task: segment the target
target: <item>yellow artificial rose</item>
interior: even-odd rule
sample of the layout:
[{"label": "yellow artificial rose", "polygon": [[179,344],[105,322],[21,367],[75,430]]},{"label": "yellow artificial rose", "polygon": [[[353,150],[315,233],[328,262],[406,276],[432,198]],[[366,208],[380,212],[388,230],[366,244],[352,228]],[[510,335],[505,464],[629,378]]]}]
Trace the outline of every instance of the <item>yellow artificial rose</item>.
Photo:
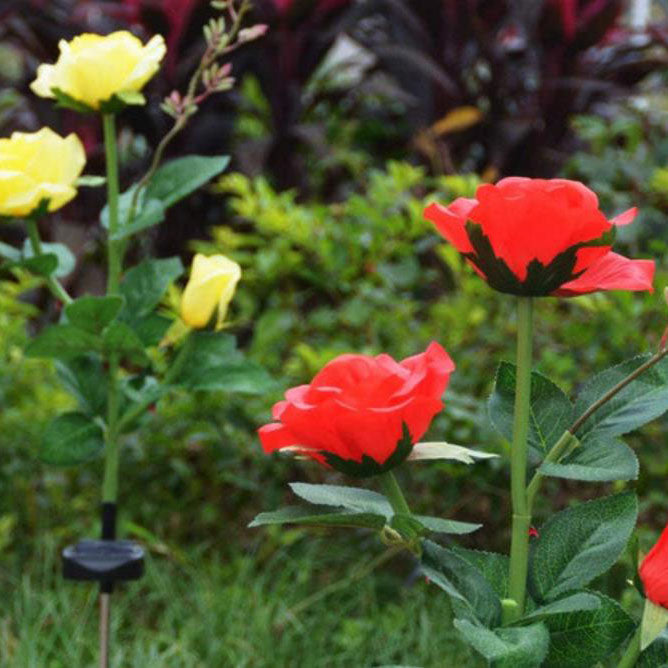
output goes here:
[{"label": "yellow artificial rose", "polygon": [[46,127],[34,133],[14,132],[10,138],[0,139],[0,216],[17,217],[25,217],[37,208],[42,200],[48,200],[48,210],[53,211],[61,207],[75,197],[77,191],[75,184],[85,165],[85,154],[83,146],[75,134],[71,134],[64,138]]},{"label": "yellow artificial rose", "polygon": [[59,90],[76,101],[96,110],[115,95],[138,92],[155,73],[167,49],[162,36],[156,35],[145,45],[129,31],[118,31],[105,36],[89,33],[81,34],[70,41],[60,40],[59,45],[60,56],[55,64],[43,64],[38,67],[37,77],[30,86],[33,92],[42,97],[55,98],[54,89]]},{"label": "yellow artificial rose", "polygon": [[181,317],[186,324],[194,328],[201,328],[207,325],[216,309],[218,310],[216,329],[221,327],[237,284],[241,276],[241,268],[237,263],[222,255],[206,256],[202,254],[196,254],[193,260],[190,277],[183,294],[181,302]]}]

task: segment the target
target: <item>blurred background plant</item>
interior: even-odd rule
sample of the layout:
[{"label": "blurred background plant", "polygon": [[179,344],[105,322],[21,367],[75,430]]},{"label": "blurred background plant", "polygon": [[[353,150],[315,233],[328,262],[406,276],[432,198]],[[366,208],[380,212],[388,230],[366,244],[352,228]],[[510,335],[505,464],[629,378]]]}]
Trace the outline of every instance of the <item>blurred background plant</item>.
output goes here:
[{"label": "blurred background plant", "polygon": [[[659,261],[656,295],[606,294],[567,300],[543,300],[539,307],[537,367],[571,391],[595,370],[657,346],[667,318],[661,291],[666,282],[668,185],[667,6],[655,1],[643,16],[638,3],[618,0],[564,0],[488,2],[436,0],[255,0],[256,20],[270,26],[266,37],[232,57],[235,93],[204,101],[197,119],[169,146],[168,155],[233,153],[233,172],[170,211],[164,223],[146,234],[133,253],[189,256],[193,251],[221,252],[241,263],[244,273],[232,311],[233,326],[248,356],[266,367],[277,380],[276,392],[261,398],[185,394],[160,402],[128,447],[121,532],[144,541],[158,563],[145,590],[149,635],[127,629],[126,656],[155,656],[153,665],[264,665],[260,653],[207,648],[194,628],[174,647],[170,613],[175,589],[159,576],[181,578],[208,599],[202,614],[219,618],[213,585],[221,595],[236,583],[247,592],[258,620],[263,609],[288,620],[256,643],[268,647],[274,634],[290,629],[274,665],[285,665],[319,624],[329,625],[329,665],[346,665],[354,651],[368,662],[431,664],[423,639],[430,635],[429,617],[420,612],[415,641],[383,650],[368,625],[383,618],[386,638],[403,624],[395,599],[397,583],[411,586],[400,594],[443,618],[442,597],[414,581],[411,563],[399,557],[367,587],[335,591],[310,604],[309,595],[345,576],[347,559],[366,561],[382,551],[364,535],[341,537],[335,564],[310,532],[249,531],[244,526],[259,511],[281,505],[287,480],[342,481],[316,467],[262,455],[255,433],[284,387],[308,381],[321,365],[344,350],[409,356],[435,337],[452,353],[458,367],[431,436],[503,453],[507,447],[488,427],[485,405],[499,358],[512,359],[513,315],[421,218],[425,202],[472,195],[478,183],[509,174],[578,178],[597,191],[609,215],[638,205],[641,221],[618,235],[620,249]],[[36,280],[18,272],[0,278],[0,594],[14,603],[0,617],[6,665],[29,665],[30,638],[42,637],[40,661],[85,663],[86,651],[67,662],[62,640],[77,629],[50,633],[54,616],[94,615],[82,593],[66,604],[45,590],[56,568],[52,547],[94,531],[98,467],[94,464],[73,470],[48,468],[36,459],[43,423],[67,406],[52,365],[22,357],[26,335],[59,315]],[[168,64],[148,90],[149,106],[122,115],[122,184],[130,183],[148,166],[149,150],[171,125],[156,101],[188,80],[201,55],[200,29],[210,14],[205,0],[7,1],[0,8],[0,133],[49,125],[62,132],[75,130],[85,143],[91,172],[102,173],[102,142],[93,125],[27,94],[37,63],[54,60],[58,40],[82,32],[130,28],[144,38],[159,31],[168,39]],[[508,540],[505,466],[497,461],[470,469],[451,463],[414,464],[403,476],[416,508],[486,525],[462,542],[471,547],[504,549]],[[100,292],[103,278],[95,229],[100,193],[88,188],[43,233],[70,246],[77,263],[65,282],[75,294]],[[641,458],[640,490],[644,525],[662,527],[668,504],[665,491],[667,422],[661,421],[631,439]],[[574,495],[586,498],[593,488],[552,479],[549,488],[557,507]],[[236,646],[246,633],[237,621],[219,629],[220,648]],[[21,244],[18,228],[2,225],[0,243]],[[352,612],[345,621],[324,611],[331,601]],[[282,563],[294,564],[288,588],[280,576]],[[457,663],[476,665],[463,649]],[[50,304],[45,316],[34,307]]]}]

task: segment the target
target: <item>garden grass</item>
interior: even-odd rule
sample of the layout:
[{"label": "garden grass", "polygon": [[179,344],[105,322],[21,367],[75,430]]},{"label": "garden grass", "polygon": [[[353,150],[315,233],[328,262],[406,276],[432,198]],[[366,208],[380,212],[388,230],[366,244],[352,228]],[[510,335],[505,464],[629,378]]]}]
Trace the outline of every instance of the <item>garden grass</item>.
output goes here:
[{"label": "garden grass", "polygon": [[[202,556],[199,550],[190,550],[182,564],[161,556],[148,556],[144,579],[122,587],[112,597],[112,638],[111,667],[169,667],[300,668],[396,666],[455,666],[465,668],[481,665],[456,637],[446,596],[434,586],[411,574],[411,562],[399,555],[369,576],[350,581],[355,572],[345,554],[331,549],[324,539],[299,539],[295,545],[280,548],[263,557],[261,548],[250,554],[239,554],[230,561]],[[74,668],[97,665],[97,590],[94,584],[65,582],[60,576],[56,545],[44,539],[22,573],[0,572],[0,666],[23,668]],[[382,553],[383,546],[374,544],[375,553],[364,557],[362,567]]]}]

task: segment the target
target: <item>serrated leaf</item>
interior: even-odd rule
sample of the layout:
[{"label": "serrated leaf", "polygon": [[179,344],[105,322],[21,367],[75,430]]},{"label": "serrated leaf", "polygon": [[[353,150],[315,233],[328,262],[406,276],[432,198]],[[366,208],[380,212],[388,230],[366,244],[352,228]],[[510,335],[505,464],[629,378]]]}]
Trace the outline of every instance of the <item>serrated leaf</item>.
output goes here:
[{"label": "serrated leaf", "polygon": [[[76,263],[76,259],[74,255],[66,245],[59,243],[41,242],[41,248],[42,252],[40,256],[36,256],[29,240],[25,239],[22,251],[23,264],[32,271],[46,276],[51,275],[59,278],[68,275],[74,270]],[[48,271],[36,271],[36,262],[45,257],[55,256],[56,260],[56,267]]]},{"label": "serrated leaf", "polygon": [[160,200],[166,210],[178,201],[197,189],[222,172],[229,163],[229,156],[219,156],[213,157],[190,155],[170,161],[158,169],[147,186],[146,198]]},{"label": "serrated leaf", "polygon": [[40,451],[40,459],[46,463],[65,466],[78,464],[94,456],[104,447],[102,428],[83,413],[72,412],[60,415],[47,425],[42,441]]},{"label": "serrated leaf", "polygon": [[288,484],[296,495],[312,504],[326,506],[339,506],[357,512],[378,514],[390,519],[394,513],[390,502],[383,495],[373,491],[359,488],[335,485],[298,483],[298,482]]},{"label": "serrated leaf", "polygon": [[541,665],[547,655],[550,637],[546,627],[541,623],[518,627],[499,628],[493,631],[474,624],[467,620],[461,619],[455,619],[454,625],[468,643],[479,653],[496,668],[534,668]]},{"label": "serrated leaf", "polygon": [[499,598],[502,599],[508,598],[508,589],[509,581],[508,577],[509,569],[509,560],[508,556],[503,554],[477,550],[467,549],[456,546],[452,548],[454,552],[480,571],[486,580],[493,588]]},{"label": "serrated leaf", "polygon": [[636,664],[636,668],[666,668],[668,665],[668,631],[664,630],[650,646],[642,652]]},{"label": "serrated leaf", "polygon": [[[549,449],[569,427],[573,420],[573,407],[569,399],[558,386],[540,373],[531,372],[530,426],[528,440],[530,447],[542,455],[546,454]],[[516,366],[507,362],[502,362],[498,367],[494,389],[488,403],[489,414],[492,424],[505,439],[511,442],[512,436],[516,378]]]},{"label": "serrated leaf", "polygon": [[142,342],[137,335],[126,323],[119,321],[113,321],[105,330],[103,336],[103,349],[106,355],[117,354],[122,358],[126,358],[140,365],[149,362]]},{"label": "serrated leaf", "polygon": [[590,668],[611,655],[636,627],[633,619],[613,600],[597,592],[588,592],[599,599],[601,605],[596,609],[565,613],[546,616],[543,620],[550,634],[550,645],[548,655],[544,664],[545,668]]},{"label": "serrated leaf", "polygon": [[[582,440],[596,436],[597,438],[619,436],[634,430],[660,416],[668,409],[668,360],[664,359],[633,381],[595,412],[577,431],[577,436]],[[606,370],[595,376],[586,384],[578,395],[575,408],[577,416],[581,414],[613,387],[650,358],[650,354],[633,358]]]},{"label": "serrated leaf", "polygon": [[126,301],[123,317],[133,321],[149,314],[154,310],[167,290],[170,284],[182,275],[184,269],[181,261],[178,257],[162,259],[147,259],[126,272],[120,286],[120,291]]},{"label": "serrated leaf", "polygon": [[358,513],[346,511],[332,512],[332,508],[328,507],[306,506],[290,506],[278,510],[259,514],[248,526],[255,527],[273,524],[296,524],[310,526],[327,526],[364,528],[380,530],[385,526],[386,520],[385,516],[368,513]]},{"label": "serrated leaf", "polygon": [[623,551],[635,525],[638,509],[635,494],[628,492],[587,502],[553,515],[543,527],[533,545],[530,563],[529,581],[532,594],[539,601],[552,600],[570,591],[581,588],[613,565]]},{"label": "serrated leaf", "polygon": [[31,340],[26,347],[26,355],[30,357],[41,357],[63,359],[77,356],[101,349],[101,339],[97,336],[70,324],[51,326],[42,331],[39,335]]},{"label": "serrated leaf", "polygon": [[421,561],[422,571],[434,583],[448,593],[455,613],[459,617],[490,628],[497,626],[501,618],[501,604],[498,596],[479,570],[462,557],[451,550],[446,549],[429,540],[424,540]]},{"label": "serrated leaf", "polygon": [[102,415],[106,411],[107,399],[108,378],[103,369],[101,359],[95,355],[85,355],[64,361],[60,360],[56,362],[57,371],[59,378],[68,391],[76,398],[82,411],[89,415]]},{"label": "serrated leaf", "polygon": [[451,444],[444,442],[422,442],[414,445],[411,454],[408,456],[407,461],[413,461],[443,459],[454,460],[468,464],[474,464],[476,459],[485,459],[498,457],[498,454],[475,450],[458,445]]},{"label": "serrated leaf", "polygon": [[274,382],[265,370],[255,362],[245,359],[241,352],[237,350],[235,338],[224,333],[199,331],[190,333],[189,348],[181,371],[174,381],[175,384],[182,385],[191,390],[237,392],[253,394],[261,394],[269,390],[274,386]]},{"label": "serrated leaf", "polygon": [[109,296],[103,297],[85,296],[77,299],[65,307],[65,313],[69,322],[77,327],[93,334],[99,334],[117,317],[124,303],[124,298],[120,296]]},{"label": "serrated leaf", "polygon": [[539,607],[526,614],[522,618],[522,622],[542,619],[547,616],[551,615],[569,613],[584,610],[597,610],[600,606],[600,600],[594,595],[585,591],[568,595],[555,601]]},{"label": "serrated leaf", "polygon": [[544,462],[539,469],[540,473],[547,476],[586,481],[599,482],[618,480],[631,480],[637,478],[639,469],[638,460],[632,449],[625,442],[613,437],[594,437],[587,439],[574,449],[572,453],[559,462]]}]

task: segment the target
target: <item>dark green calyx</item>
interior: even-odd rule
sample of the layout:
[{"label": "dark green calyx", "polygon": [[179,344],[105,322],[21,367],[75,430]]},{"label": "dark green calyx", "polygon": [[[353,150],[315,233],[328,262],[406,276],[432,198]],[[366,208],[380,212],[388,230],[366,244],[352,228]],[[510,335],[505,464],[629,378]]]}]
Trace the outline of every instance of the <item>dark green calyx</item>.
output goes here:
[{"label": "dark green calyx", "polygon": [[361,461],[356,461],[342,458],[332,453],[321,451],[320,454],[324,457],[327,464],[336,470],[352,477],[359,478],[368,477],[385,473],[397,467],[410,455],[413,445],[411,434],[406,423],[402,423],[402,437],[397,443],[396,448],[390,457],[382,464],[367,455],[363,455]]},{"label": "dark green calyx", "polygon": [[577,259],[577,251],[582,248],[613,245],[614,227],[597,239],[574,245],[558,254],[551,262],[545,265],[535,258],[528,264],[526,277],[522,280],[511,270],[503,259],[496,256],[489,240],[480,226],[469,221],[466,225],[467,234],[474,251],[463,255],[483,273],[490,287],[498,291],[519,296],[544,296],[551,295],[563,285],[581,276],[584,271],[574,272]]}]

